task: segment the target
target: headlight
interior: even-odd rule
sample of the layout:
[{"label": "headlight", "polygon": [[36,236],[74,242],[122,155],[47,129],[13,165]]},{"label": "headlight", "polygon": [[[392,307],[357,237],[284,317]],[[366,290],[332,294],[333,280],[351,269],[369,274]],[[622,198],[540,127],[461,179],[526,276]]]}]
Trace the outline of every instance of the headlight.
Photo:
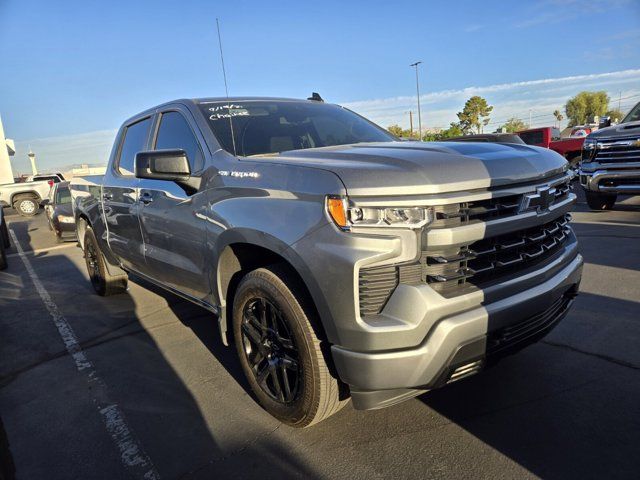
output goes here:
[{"label": "headlight", "polygon": [[583,143],[582,152],[582,162],[590,162],[594,158],[597,147],[597,140],[593,138],[587,137]]},{"label": "headlight", "polygon": [[433,221],[434,215],[433,208],[429,207],[350,207],[346,198],[328,196],[326,204],[327,211],[337,226],[346,230],[352,227],[383,227],[406,228],[416,229],[428,225]]},{"label": "headlight", "polygon": [[58,215],[57,218],[60,223],[75,223],[75,221],[74,217],[62,215]]}]

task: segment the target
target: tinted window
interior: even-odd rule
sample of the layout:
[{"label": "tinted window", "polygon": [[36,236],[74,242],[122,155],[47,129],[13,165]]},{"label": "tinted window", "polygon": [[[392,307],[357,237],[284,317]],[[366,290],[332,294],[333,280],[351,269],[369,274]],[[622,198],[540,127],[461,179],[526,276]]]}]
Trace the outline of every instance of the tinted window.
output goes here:
[{"label": "tinted window", "polygon": [[68,187],[60,187],[56,189],[55,202],[56,205],[62,204],[71,203],[72,200],[70,190]]},{"label": "tinted window", "polygon": [[203,165],[203,155],[197,140],[185,118],[179,112],[169,112],[162,114],[161,121],[157,136],[155,149],[183,149],[187,154],[192,171],[197,171],[201,169]]},{"label": "tinted window", "polygon": [[118,167],[119,172],[124,175],[134,175],[134,169],[135,155],[139,152],[145,149],[149,130],[151,122],[151,118],[147,118],[126,128],[124,141],[122,145]]},{"label": "tinted window", "polygon": [[[292,150],[368,142],[386,142],[396,140],[392,135],[367,120],[348,110],[338,106],[317,102],[291,101],[238,101],[233,103],[221,102],[202,103],[200,107],[211,129],[223,148],[229,152],[234,154],[234,145],[239,156],[276,153]],[[233,141],[231,134],[233,130]]]},{"label": "tinted window", "polygon": [[524,132],[519,133],[520,138],[527,144],[532,145],[539,145],[543,144],[544,140],[543,131],[541,130],[536,130],[538,131]]}]

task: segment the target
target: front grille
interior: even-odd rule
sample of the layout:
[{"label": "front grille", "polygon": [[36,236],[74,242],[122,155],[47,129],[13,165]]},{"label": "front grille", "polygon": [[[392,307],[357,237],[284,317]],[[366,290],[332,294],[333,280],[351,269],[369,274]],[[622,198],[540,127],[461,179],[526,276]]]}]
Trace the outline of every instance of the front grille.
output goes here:
[{"label": "front grille", "polygon": [[[435,220],[430,228],[448,228],[476,221],[489,221],[516,215],[522,213],[520,209],[523,202],[523,194],[500,196],[488,199],[449,205],[435,207]],[[555,197],[550,206],[565,200],[569,194],[572,187],[570,181],[565,181],[551,188],[551,191]],[[534,209],[535,205],[530,208]]]},{"label": "front grille", "polygon": [[[571,218],[568,213],[560,217],[539,226],[502,235],[485,238],[468,245],[432,248],[426,245],[418,261],[410,264],[360,268],[359,276],[359,303],[361,316],[368,316],[380,313],[398,284],[420,284],[427,283],[436,291],[447,297],[459,295],[478,288],[484,288],[521,270],[548,262],[563,248],[572,234],[568,224]],[[531,199],[531,192],[499,196],[489,199],[435,207],[436,217],[429,229],[452,228],[477,222],[489,222],[521,214],[525,195],[529,195],[530,211],[540,210]],[[547,207],[567,200],[571,189],[569,178],[552,182],[545,199],[549,200],[548,194],[553,195]]]},{"label": "front grille", "polygon": [[560,321],[570,306],[576,295],[576,291],[573,288],[564,294],[549,307],[543,311],[536,314],[518,323],[501,328],[489,333],[487,337],[487,356],[506,353],[516,348],[520,348],[535,341],[540,337],[544,335]]},{"label": "front grille", "polygon": [[541,260],[552,255],[563,245],[570,232],[568,225],[571,216],[568,214],[551,222],[523,231],[482,240],[474,243],[469,248],[474,257],[467,262],[467,267],[474,272],[473,277],[473,282],[479,282],[490,277],[498,277],[515,269],[523,268],[525,264]]},{"label": "front grille", "polygon": [[[562,248],[571,233],[568,223],[571,217],[567,214],[559,218],[536,227],[508,234],[483,239],[466,246],[436,252],[432,251],[423,252],[420,263],[423,265],[421,281],[425,281],[440,293],[462,292],[461,286],[470,285],[482,288],[488,282],[496,281],[515,271],[546,260]],[[406,267],[400,266],[400,276]]]},{"label": "front grille", "polygon": [[634,137],[622,139],[600,140],[597,142],[594,160],[601,163],[615,163],[636,162],[640,161],[640,137]]},{"label": "front grille", "polygon": [[509,234],[484,239],[460,248],[454,248],[438,251],[423,251],[419,263],[407,265],[366,268],[360,270],[359,287],[360,315],[371,315],[379,313],[398,284],[413,284],[428,283],[435,291],[448,296],[463,293],[470,287],[482,288],[522,269],[545,262],[555,255],[565,244],[572,232],[568,224],[571,217],[567,214],[559,218],[536,227]]}]

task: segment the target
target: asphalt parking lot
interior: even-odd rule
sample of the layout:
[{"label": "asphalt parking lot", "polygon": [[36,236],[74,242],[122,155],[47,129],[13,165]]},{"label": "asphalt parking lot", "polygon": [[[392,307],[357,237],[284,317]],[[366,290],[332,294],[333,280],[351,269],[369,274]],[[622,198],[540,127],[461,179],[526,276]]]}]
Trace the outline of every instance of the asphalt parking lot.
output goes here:
[{"label": "asphalt parking lot", "polygon": [[250,395],[233,350],[221,345],[212,314],[138,280],[131,281],[129,293],[104,299],[92,293],[81,252],[73,243],[57,244],[47,227],[43,213],[31,219],[8,215],[9,224],[25,254],[19,255],[15,244],[9,252],[9,269],[0,273],[0,413],[17,479],[169,478],[443,478],[639,478],[640,455],[640,197],[624,199],[613,212],[589,212],[582,201],[577,205],[573,223],[586,262],[581,293],[568,317],[545,339],[477,376],[388,409],[368,412],[355,411],[349,406],[330,419],[310,429],[297,430],[281,425],[262,410]]}]

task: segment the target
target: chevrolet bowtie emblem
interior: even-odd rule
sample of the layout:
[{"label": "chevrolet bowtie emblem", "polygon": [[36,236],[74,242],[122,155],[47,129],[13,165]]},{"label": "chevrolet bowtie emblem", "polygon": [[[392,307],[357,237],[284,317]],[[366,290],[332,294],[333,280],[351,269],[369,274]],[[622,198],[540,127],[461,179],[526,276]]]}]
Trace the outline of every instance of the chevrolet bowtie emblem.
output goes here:
[{"label": "chevrolet bowtie emblem", "polygon": [[519,213],[524,212],[535,207],[538,212],[548,211],[555,199],[556,195],[556,189],[549,187],[542,187],[537,188],[536,193],[525,194],[523,197],[522,202],[519,209]]}]

